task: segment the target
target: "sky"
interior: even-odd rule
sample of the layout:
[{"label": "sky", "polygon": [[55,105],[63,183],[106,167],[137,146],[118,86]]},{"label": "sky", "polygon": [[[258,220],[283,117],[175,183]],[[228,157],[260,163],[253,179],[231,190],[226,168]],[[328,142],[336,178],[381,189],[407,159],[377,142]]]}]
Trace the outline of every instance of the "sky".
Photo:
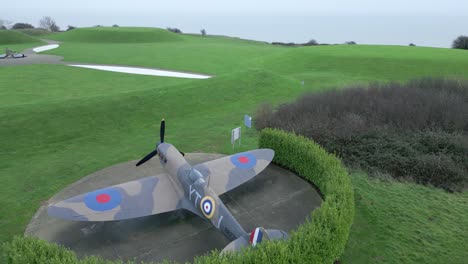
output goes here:
[{"label": "sky", "polygon": [[406,45],[411,42],[425,46],[448,47],[458,35],[468,35],[468,0],[425,1],[421,0],[332,0],[325,1],[309,0],[268,1],[264,0],[238,0],[234,1],[212,0],[172,0],[168,1],[146,0],[5,0],[0,11],[0,19],[16,22],[25,22],[37,26],[40,19],[44,16],[51,16],[63,30],[69,25],[80,27],[100,25],[109,26],[115,24],[122,26],[177,27],[184,32],[197,33],[203,28],[210,34],[225,35],[265,41],[306,42],[311,39],[315,39],[321,43],[341,43],[352,40],[364,44],[387,44]]}]

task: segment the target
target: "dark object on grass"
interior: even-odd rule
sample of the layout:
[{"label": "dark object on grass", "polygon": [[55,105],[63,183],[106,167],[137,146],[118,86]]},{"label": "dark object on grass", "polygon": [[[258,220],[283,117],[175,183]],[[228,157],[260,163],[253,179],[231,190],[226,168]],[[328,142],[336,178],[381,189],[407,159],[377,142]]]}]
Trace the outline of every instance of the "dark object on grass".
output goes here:
[{"label": "dark object on grass", "polygon": [[419,183],[428,184],[452,191],[459,190],[468,184],[468,81],[426,78],[411,81],[404,84],[397,83],[383,84],[374,83],[368,87],[356,86],[345,89],[335,90],[319,94],[315,93],[304,95],[294,103],[281,105],[275,112],[271,106],[262,106],[257,110],[255,126],[258,130],[267,127],[278,128],[297,133],[313,139],[327,150],[338,155],[349,166],[365,169],[370,172],[382,172],[391,174],[394,178],[414,180]]}]

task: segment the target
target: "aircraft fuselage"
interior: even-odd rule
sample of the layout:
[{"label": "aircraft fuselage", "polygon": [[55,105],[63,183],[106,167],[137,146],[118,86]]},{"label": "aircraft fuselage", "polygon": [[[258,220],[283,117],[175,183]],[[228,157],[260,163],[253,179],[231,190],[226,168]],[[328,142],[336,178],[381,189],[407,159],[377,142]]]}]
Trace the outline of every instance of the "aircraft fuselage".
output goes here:
[{"label": "aircraft fuselage", "polygon": [[161,163],[171,175],[171,181],[174,186],[186,199],[186,205],[181,208],[188,209],[209,221],[231,241],[247,234],[220,199],[216,193],[209,187],[209,179],[205,179],[202,174],[191,166],[173,145],[166,143],[160,143],[158,147],[159,158]]}]

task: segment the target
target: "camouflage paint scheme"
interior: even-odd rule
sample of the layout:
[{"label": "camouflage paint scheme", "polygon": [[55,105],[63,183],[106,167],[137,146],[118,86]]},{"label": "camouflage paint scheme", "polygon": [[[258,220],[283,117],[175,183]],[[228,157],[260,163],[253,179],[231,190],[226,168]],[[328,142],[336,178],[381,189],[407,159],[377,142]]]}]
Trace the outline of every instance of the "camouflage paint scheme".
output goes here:
[{"label": "camouflage paint scheme", "polygon": [[[109,187],[73,197],[50,206],[47,214],[59,218],[80,221],[107,221],[120,220],[145,216],[181,209],[186,209],[209,221],[232,242],[224,250],[236,250],[249,244],[248,239],[249,235],[236,220],[217,196],[236,187],[249,180],[266,168],[273,158],[275,152],[270,149],[260,149],[241,153],[202,163],[192,167],[172,144],[160,143],[157,147],[158,155],[161,163],[168,173],[149,177]],[[287,234],[283,231],[270,230],[276,239],[286,238]]]}]

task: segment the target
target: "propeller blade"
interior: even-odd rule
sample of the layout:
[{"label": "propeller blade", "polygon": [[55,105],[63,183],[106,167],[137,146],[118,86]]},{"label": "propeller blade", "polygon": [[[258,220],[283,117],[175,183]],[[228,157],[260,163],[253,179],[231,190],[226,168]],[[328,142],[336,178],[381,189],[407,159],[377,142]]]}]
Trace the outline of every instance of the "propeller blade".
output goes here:
[{"label": "propeller blade", "polygon": [[160,127],[160,142],[162,143],[164,142],[165,128],[165,121],[166,120],[162,119]]},{"label": "propeller blade", "polygon": [[144,163],[150,159],[158,153],[157,149],[153,151],[147,155],[136,164],[136,166],[139,166]]}]

